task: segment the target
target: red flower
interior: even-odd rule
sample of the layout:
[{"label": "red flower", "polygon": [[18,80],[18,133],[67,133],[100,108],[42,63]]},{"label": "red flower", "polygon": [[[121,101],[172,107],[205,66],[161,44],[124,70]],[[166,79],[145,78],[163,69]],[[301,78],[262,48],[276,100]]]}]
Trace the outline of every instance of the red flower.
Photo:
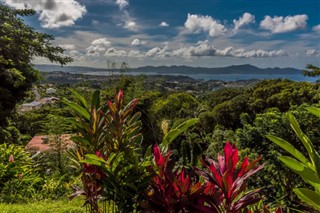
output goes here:
[{"label": "red flower", "polygon": [[9,163],[13,163],[14,162],[14,158],[12,154],[9,156]]}]

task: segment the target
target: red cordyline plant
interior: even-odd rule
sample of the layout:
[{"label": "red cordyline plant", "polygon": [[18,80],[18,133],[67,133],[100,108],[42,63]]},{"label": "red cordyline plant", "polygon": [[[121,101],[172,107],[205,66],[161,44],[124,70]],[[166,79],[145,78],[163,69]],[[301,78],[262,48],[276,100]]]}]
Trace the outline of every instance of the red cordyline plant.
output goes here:
[{"label": "red cordyline plant", "polygon": [[[101,195],[103,191],[103,182],[106,176],[100,167],[93,165],[85,163],[83,163],[83,166],[82,177],[81,177],[83,184],[82,188],[78,187],[74,187],[75,191],[70,197],[71,200],[75,197],[80,196],[80,195],[85,196],[85,204],[83,205],[89,204],[90,208],[89,212],[100,212],[100,210],[98,204],[98,200],[101,199]],[[107,156],[106,158],[99,150],[95,153],[96,156],[105,160],[107,160]]]},{"label": "red cordyline plant", "polygon": [[126,105],[124,105],[124,94],[122,90],[119,90],[115,97],[113,101],[107,100],[106,106],[107,110],[101,109],[100,113],[104,118],[105,125],[102,133],[99,138],[104,142],[104,148],[107,153],[116,153],[120,151],[125,151],[129,154],[132,154],[132,151],[139,146],[142,140],[142,134],[140,133],[141,127],[141,121],[139,121],[140,116],[140,112],[133,112],[136,105],[139,99],[135,99]]},{"label": "red cordyline plant", "polygon": [[[146,199],[140,206],[148,212],[192,212],[215,213],[235,213],[240,212],[250,205],[257,203],[261,198],[258,194],[261,189],[246,191],[246,180],[251,176],[263,168],[263,165],[257,166],[257,162],[262,158],[260,157],[250,163],[247,157],[246,157],[239,168],[236,168],[238,161],[238,151],[234,146],[227,142],[224,148],[224,156],[218,155],[218,162],[211,159],[204,159],[203,163],[206,168],[202,170],[196,169],[200,177],[192,177],[185,175],[184,169],[180,172],[177,170],[174,171],[174,161],[170,161],[171,151],[166,155],[162,155],[158,146],[154,146],[154,157],[156,170],[152,169],[151,174],[153,173],[153,181],[148,189],[146,193]],[[203,183],[197,180],[203,176],[205,182]]]},{"label": "red cordyline plant", "polygon": [[174,170],[175,162],[169,159],[172,153],[170,150],[166,155],[162,155],[158,146],[159,145],[155,145],[153,151],[154,158],[155,164],[155,169],[150,168],[153,178],[148,189],[146,191],[146,200],[140,203],[140,206],[144,209],[143,212],[171,212],[169,213],[178,212],[204,212],[200,209],[203,207],[203,199],[200,197],[203,193],[203,189],[200,182],[196,182],[191,178],[185,174],[185,170]]},{"label": "red cordyline plant", "polygon": [[262,158],[260,157],[250,162],[246,156],[239,169],[236,167],[239,160],[238,155],[238,151],[235,146],[227,142],[224,148],[224,156],[218,155],[218,162],[211,159],[203,159],[202,162],[206,169],[204,170],[198,170],[198,174],[205,178],[205,182],[204,186],[205,188],[204,192],[207,196],[206,202],[213,212],[223,212],[232,213],[239,212],[248,206],[256,203],[262,199],[258,194],[262,189],[256,189],[247,191],[246,180],[263,168],[263,165],[257,166],[257,162]]}]

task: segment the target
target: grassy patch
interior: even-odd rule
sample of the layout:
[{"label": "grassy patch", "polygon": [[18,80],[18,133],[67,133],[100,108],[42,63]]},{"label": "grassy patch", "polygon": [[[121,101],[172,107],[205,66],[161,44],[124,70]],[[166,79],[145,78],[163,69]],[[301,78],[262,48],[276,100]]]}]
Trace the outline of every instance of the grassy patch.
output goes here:
[{"label": "grassy patch", "polygon": [[81,207],[84,201],[80,199],[76,199],[71,201],[66,200],[52,201],[46,200],[48,201],[42,201],[25,204],[6,204],[0,203],[0,212],[3,213],[80,213],[85,212],[85,208]]}]

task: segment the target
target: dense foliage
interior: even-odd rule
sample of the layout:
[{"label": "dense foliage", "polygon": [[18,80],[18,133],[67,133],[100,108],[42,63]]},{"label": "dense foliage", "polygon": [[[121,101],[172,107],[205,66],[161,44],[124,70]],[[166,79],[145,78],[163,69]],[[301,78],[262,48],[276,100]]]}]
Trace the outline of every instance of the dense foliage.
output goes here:
[{"label": "dense foliage", "polygon": [[[67,198],[84,197],[84,205],[89,212],[233,212],[279,212],[283,211],[320,212],[319,201],[320,135],[319,130],[320,120],[313,115],[320,117],[319,109],[320,93],[319,83],[297,82],[278,79],[272,80],[239,82],[203,81],[189,80],[182,83],[171,77],[156,77],[152,79],[145,76],[128,77],[124,75],[126,64],[121,64],[121,76],[111,76],[104,81],[89,80],[80,74],[75,77],[84,81],[62,79],[64,83],[44,84],[35,84],[41,77],[33,67],[32,60],[39,56],[62,65],[72,61],[69,57],[62,56],[63,48],[51,46],[52,36],[38,32],[24,24],[22,17],[35,14],[33,10],[13,10],[0,3],[0,199],[1,203],[24,203],[42,200],[58,200]],[[32,86],[43,97],[47,97],[46,89],[53,87],[57,90],[53,102],[44,102],[39,110],[24,111],[17,105],[35,100],[35,94],[30,90]],[[41,151],[26,146],[30,139],[38,135],[44,136],[43,144],[49,148]],[[308,64],[304,75],[319,76],[319,68]],[[72,143],[66,143],[61,137],[65,133],[72,134]],[[285,156],[288,152],[293,157]]]},{"label": "dense foliage", "polygon": [[[36,57],[42,57],[46,58],[52,62],[57,62],[63,65],[73,60],[71,58],[61,56],[64,50],[60,47],[54,47],[51,43],[53,37],[49,35],[35,31],[34,29],[24,23],[21,17],[34,15],[35,11],[29,10],[14,10],[0,3],[0,79],[1,83],[0,90],[0,128],[6,126],[6,119],[11,113],[15,109],[15,105],[24,97],[27,91],[31,88],[33,83],[39,80],[39,74],[37,70],[35,70],[32,64],[32,60]],[[4,142],[2,135],[2,131],[0,131],[0,142]]]}]

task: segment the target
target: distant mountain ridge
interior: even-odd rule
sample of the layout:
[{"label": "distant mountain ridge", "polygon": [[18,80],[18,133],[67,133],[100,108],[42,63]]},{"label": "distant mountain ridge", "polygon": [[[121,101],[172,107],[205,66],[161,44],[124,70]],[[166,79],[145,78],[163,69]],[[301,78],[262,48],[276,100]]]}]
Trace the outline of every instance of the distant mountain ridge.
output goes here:
[{"label": "distant mountain ridge", "polygon": [[[278,74],[276,75],[282,74],[286,75],[291,74],[302,74],[301,70],[294,68],[281,68],[277,67],[273,68],[259,68],[255,66],[248,64],[242,65],[235,65],[224,67],[210,68],[200,67],[178,66],[147,66],[135,68],[129,68],[126,72],[130,73],[131,72],[137,72],[146,74],[151,73],[155,73],[168,75],[173,74],[225,74]],[[64,72],[76,73],[101,72],[109,72],[109,69],[75,66],[66,66],[62,67],[57,65],[35,65],[35,68],[43,72],[61,71]]]}]

